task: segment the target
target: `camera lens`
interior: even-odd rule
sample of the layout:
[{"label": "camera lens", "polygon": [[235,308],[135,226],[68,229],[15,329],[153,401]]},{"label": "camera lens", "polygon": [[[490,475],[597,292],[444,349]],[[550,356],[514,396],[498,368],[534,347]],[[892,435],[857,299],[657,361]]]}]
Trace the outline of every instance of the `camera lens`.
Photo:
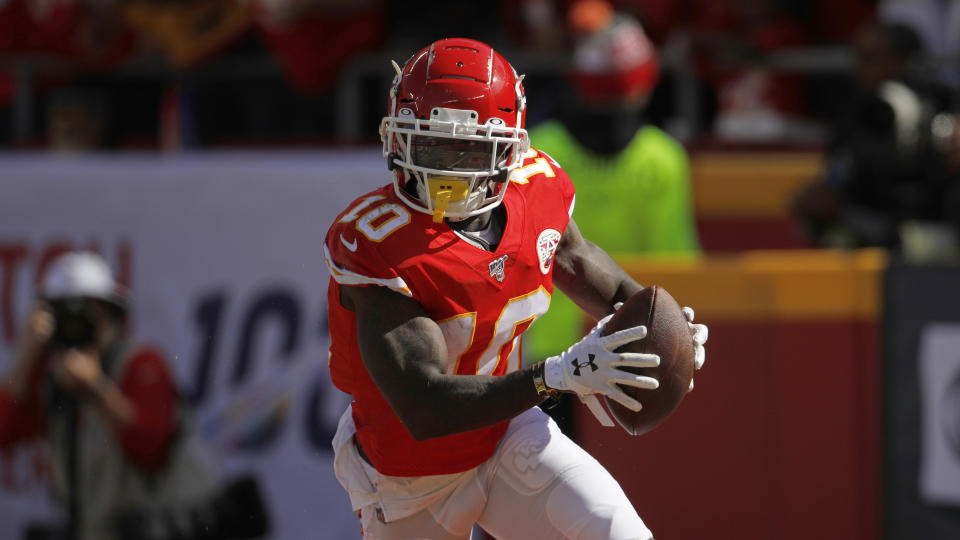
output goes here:
[{"label": "camera lens", "polygon": [[94,343],[96,327],[96,316],[91,306],[83,299],[67,299],[53,302],[52,304],[55,327],[51,342],[54,347],[65,348],[78,348],[88,346]]}]

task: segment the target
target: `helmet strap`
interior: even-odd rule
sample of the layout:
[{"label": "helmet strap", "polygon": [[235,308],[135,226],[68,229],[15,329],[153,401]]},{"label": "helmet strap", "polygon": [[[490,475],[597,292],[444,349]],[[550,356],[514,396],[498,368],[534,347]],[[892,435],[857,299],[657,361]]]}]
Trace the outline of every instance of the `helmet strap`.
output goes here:
[{"label": "helmet strap", "polygon": [[402,160],[402,156],[396,152],[389,152],[387,158],[388,156],[387,162],[388,170],[393,171],[398,169],[402,169],[402,166],[396,163],[395,160]]}]

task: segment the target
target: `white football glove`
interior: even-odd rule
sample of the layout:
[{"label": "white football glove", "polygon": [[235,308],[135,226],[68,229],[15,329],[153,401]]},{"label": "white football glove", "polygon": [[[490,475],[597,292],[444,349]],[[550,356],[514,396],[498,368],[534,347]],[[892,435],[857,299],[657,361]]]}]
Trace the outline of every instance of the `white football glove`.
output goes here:
[{"label": "white football glove", "polygon": [[[546,358],[544,368],[544,382],[550,388],[577,393],[594,414],[604,423],[591,402],[600,403],[592,394],[603,394],[634,411],[640,411],[642,404],[629,396],[616,385],[621,384],[646,389],[656,389],[660,384],[652,377],[637,375],[617,368],[620,367],[658,367],[660,362],[659,356],[654,354],[628,353],[616,353],[612,351],[625,344],[644,338],[648,332],[645,326],[638,326],[618,331],[607,336],[600,335],[604,327],[613,314],[602,318],[587,335],[560,355]],[[584,399],[587,395],[593,399]]]},{"label": "white football glove", "polygon": [[[708,338],[708,329],[706,325],[693,323],[694,317],[694,310],[689,307],[683,307],[682,311],[688,323],[688,325],[693,335],[694,348],[695,352],[695,370],[700,370],[705,362],[705,349],[704,345]],[[691,379],[688,391],[694,389],[694,381]]]}]

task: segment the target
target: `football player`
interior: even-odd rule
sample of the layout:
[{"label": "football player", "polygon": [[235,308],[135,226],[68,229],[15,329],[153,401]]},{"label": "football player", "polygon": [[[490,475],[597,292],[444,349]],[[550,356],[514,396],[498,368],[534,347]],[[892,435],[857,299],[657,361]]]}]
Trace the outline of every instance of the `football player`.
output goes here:
[{"label": "football player", "polygon": [[[582,236],[572,218],[575,190],[562,168],[547,155],[530,148],[524,121],[526,106],[522,79],[505,59],[486,44],[468,39],[443,39],[421,50],[396,70],[380,132],[393,183],[355,199],[338,217],[326,235],[324,253],[332,277],[329,288],[330,370],[334,384],[353,398],[334,436],[335,471],[361,521],[365,538],[468,539],[475,523],[499,538],[577,538],[648,539],[652,536],[616,481],[600,464],[566,436],[537,405],[558,392],[576,392],[602,421],[609,422],[595,395],[605,395],[636,411],[642,407],[616,385],[653,389],[659,382],[621,368],[658,366],[657,355],[613,352],[618,347],[647,335],[642,325],[603,336],[601,330],[618,304],[642,289],[604,252]],[[520,353],[520,335],[547,310],[554,283],[600,323],[577,344],[542,363],[523,368]],[[706,327],[692,324],[692,311],[688,310],[699,367],[703,362]]]}]

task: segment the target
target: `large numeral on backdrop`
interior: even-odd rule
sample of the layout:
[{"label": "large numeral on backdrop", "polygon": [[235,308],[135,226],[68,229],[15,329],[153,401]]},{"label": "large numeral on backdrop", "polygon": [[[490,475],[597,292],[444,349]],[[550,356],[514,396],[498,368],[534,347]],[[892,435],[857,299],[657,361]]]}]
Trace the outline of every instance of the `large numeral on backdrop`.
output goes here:
[{"label": "large numeral on backdrop", "polygon": [[[281,357],[289,358],[298,346],[300,330],[301,309],[294,293],[286,288],[273,288],[260,293],[246,310],[243,318],[231,381],[236,388],[247,378],[252,353],[260,328],[272,321],[280,322],[282,341],[279,352]],[[194,317],[201,339],[195,362],[194,385],[189,395],[192,404],[204,402],[212,374],[213,360],[219,351],[225,316],[226,294],[221,291],[202,298],[194,311]]]},{"label": "large numeral on backdrop", "polygon": [[[305,344],[305,340],[317,339],[321,342],[326,342],[328,331],[325,303],[320,305],[320,319],[314,331],[301,332],[300,324],[304,316],[300,300],[293,290],[282,287],[274,287],[257,294],[249,304],[242,309],[236,347],[235,362],[230,372],[230,383],[235,389],[248,378],[258,337],[266,325],[279,323],[281,340],[278,355],[272,358],[289,360],[294,358],[297,349]],[[224,327],[233,306],[226,291],[217,291],[200,298],[192,312],[199,343],[194,358],[193,385],[186,394],[192,406],[202,404],[207,398],[214,372],[214,364],[222,349],[223,334],[232,335]],[[318,453],[331,453],[330,441],[336,428],[338,417],[349,399],[345,394],[342,400],[331,399],[328,381],[318,368],[312,384],[304,388],[300,403],[307,408],[303,417],[306,439]],[[325,352],[308,360],[319,368],[326,362]],[[329,411],[332,401],[336,402],[337,411]]]},{"label": "large numeral on backdrop", "polygon": [[249,370],[250,356],[255,340],[258,335],[257,329],[272,320],[280,321],[283,334],[283,341],[279,352],[285,357],[289,357],[294,350],[298,340],[301,315],[300,308],[293,293],[284,289],[271,289],[261,294],[251,305],[245,317],[240,336],[241,341],[238,350],[232,378],[233,385],[239,385],[246,377]]},{"label": "large numeral on backdrop", "polygon": [[[337,427],[339,417],[349,400],[346,394],[335,391],[338,395],[343,397],[343,407],[336,411],[331,415],[324,405],[329,404],[328,397],[329,387],[318,373],[314,378],[307,402],[306,414],[304,418],[307,441],[319,453],[332,453],[331,443]],[[326,340],[329,332],[329,323],[325,304],[321,312],[321,320],[317,327],[318,335],[321,339]]]},{"label": "large numeral on backdrop", "polygon": [[211,375],[211,369],[214,355],[219,346],[225,301],[225,293],[217,292],[202,299],[194,311],[194,321],[197,325],[199,337],[199,350],[195,356],[193,386],[187,393],[188,400],[193,406],[202,403],[205,399]]}]

